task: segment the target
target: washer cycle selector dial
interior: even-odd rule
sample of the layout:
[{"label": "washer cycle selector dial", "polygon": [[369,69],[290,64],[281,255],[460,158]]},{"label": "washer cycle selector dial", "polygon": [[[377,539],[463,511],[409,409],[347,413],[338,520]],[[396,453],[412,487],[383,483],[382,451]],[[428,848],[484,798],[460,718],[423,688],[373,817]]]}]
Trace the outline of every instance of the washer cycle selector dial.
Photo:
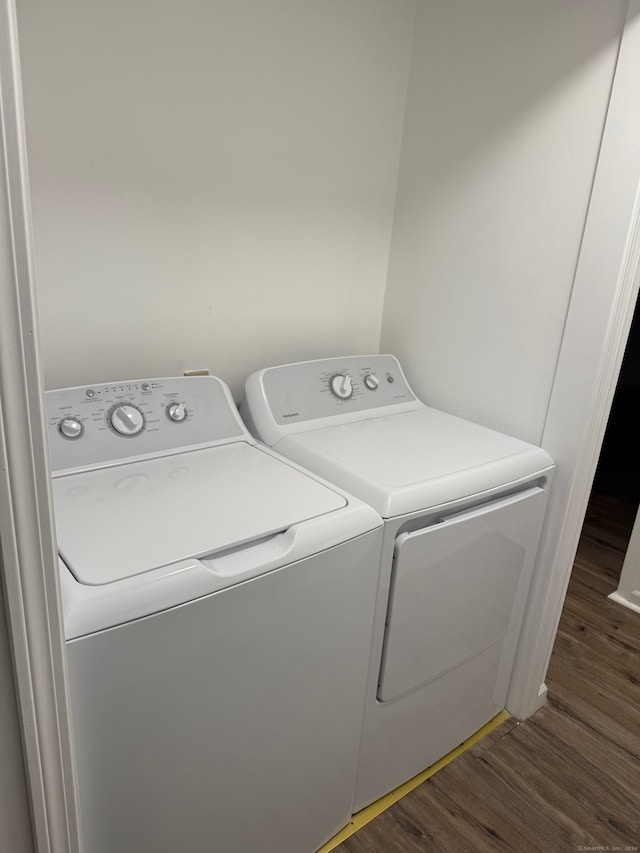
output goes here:
[{"label": "washer cycle selector dial", "polygon": [[366,387],[370,390],[376,390],[379,385],[379,380],[376,375],[371,374],[367,374],[364,378],[364,383]]},{"label": "washer cycle selector dial", "polygon": [[78,418],[72,417],[65,417],[59,422],[58,427],[59,431],[65,438],[72,439],[77,439],[83,434],[84,430],[83,424]]},{"label": "washer cycle selector dial", "polygon": [[143,431],[145,424],[144,414],[135,406],[131,404],[120,404],[113,408],[109,416],[110,424],[115,431],[121,435],[126,436],[134,436]]},{"label": "washer cycle selector dial", "polygon": [[353,394],[353,386],[351,378],[348,374],[337,374],[332,376],[330,382],[330,388],[333,394],[338,398],[342,400],[347,400],[351,398]]},{"label": "washer cycle selector dial", "polygon": [[181,402],[177,403],[172,403],[167,406],[166,411],[167,415],[171,421],[178,423],[186,421],[187,415],[187,410],[185,404]]}]

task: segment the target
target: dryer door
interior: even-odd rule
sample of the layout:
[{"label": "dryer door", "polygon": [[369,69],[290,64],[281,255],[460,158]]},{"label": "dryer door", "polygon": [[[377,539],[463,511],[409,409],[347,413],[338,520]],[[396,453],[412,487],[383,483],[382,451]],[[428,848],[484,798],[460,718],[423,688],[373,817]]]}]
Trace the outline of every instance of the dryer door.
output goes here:
[{"label": "dryer door", "polygon": [[395,546],[392,579],[378,693],[380,701],[389,701],[423,685],[511,635],[511,644],[505,644],[501,666],[511,666],[527,593],[547,497],[545,490],[536,487],[443,519],[435,525],[398,536]]}]

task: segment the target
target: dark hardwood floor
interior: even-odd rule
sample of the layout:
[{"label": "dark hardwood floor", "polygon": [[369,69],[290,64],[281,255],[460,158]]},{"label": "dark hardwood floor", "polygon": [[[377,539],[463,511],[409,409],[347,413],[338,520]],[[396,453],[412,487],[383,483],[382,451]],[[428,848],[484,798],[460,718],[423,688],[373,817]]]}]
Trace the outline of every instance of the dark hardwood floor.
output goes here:
[{"label": "dark hardwood floor", "polygon": [[547,679],[548,704],[524,723],[509,720],[335,849],[337,853],[415,853],[419,851],[527,853],[531,851],[640,850],[640,616],[608,600],[606,596],[615,589],[638,503],[631,498],[592,494]]}]

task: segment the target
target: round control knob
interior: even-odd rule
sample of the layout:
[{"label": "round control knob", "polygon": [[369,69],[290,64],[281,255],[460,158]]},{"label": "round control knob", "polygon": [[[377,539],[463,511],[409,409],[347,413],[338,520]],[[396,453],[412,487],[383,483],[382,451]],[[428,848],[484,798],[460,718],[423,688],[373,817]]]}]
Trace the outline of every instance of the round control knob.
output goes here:
[{"label": "round control knob", "polygon": [[58,425],[59,432],[65,437],[69,439],[77,439],[83,434],[84,430],[83,424],[78,418],[68,417],[61,420]]},{"label": "round control knob", "polygon": [[117,405],[110,413],[110,423],[114,430],[119,434],[125,436],[133,436],[139,434],[144,428],[145,423],[144,416],[140,410],[135,406],[130,404]]},{"label": "round control knob", "polygon": [[364,377],[364,383],[366,387],[370,390],[376,390],[379,385],[379,380],[374,374],[369,374]]},{"label": "round control knob", "polygon": [[330,381],[330,389],[335,396],[342,400],[348,400],[353,394],[353,387],[351,377],[347,374],[335,374]]},{"label": "round control knob", "polygon": [[187,410],[184,403],[180,402],[181,403],[172,403],[167,406],[166,413],[170,420],[177,423],[184,422],[187,417]]}]

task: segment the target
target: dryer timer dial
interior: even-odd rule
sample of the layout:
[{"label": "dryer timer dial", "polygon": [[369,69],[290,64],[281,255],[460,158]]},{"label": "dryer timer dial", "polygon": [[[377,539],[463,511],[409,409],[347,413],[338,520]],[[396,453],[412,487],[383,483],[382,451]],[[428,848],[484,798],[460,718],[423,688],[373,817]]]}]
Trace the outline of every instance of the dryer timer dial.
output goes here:
[{"label": "dryer timer dial", "polygon": [[353,394],[353,386],[351,378],[348,374],[335,374],[330,381],[330,388],[332,392],[338,399],[347,400],[351,398]]}]

